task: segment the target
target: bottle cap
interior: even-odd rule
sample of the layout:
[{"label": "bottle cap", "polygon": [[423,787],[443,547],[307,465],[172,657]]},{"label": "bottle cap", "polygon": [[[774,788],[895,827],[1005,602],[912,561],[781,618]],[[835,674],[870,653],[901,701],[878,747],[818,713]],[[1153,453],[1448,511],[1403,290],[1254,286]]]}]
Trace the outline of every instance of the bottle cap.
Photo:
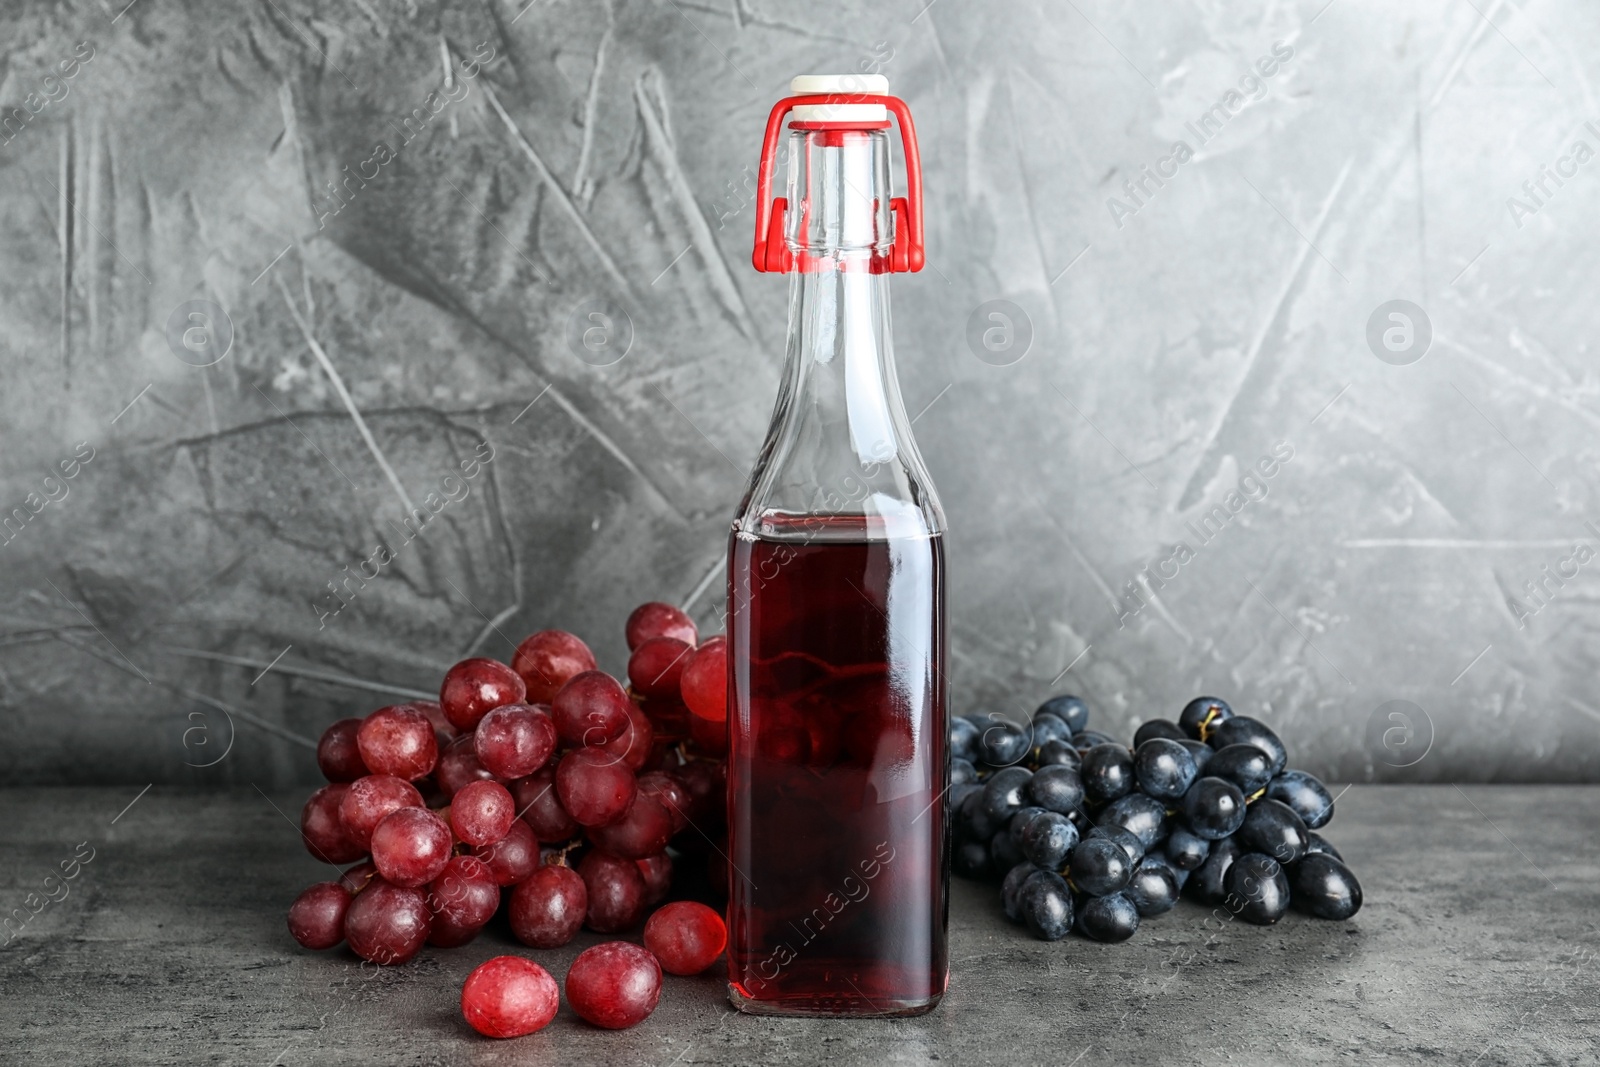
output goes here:
[{"label": "bottle cap", "polygon": [[[790,93],[795,96],[837,94],[867,98],[888,95],[888,78],[879,74],[843,74],[839,75],[804,75],[793,78],[790,84]],[[886,122],[888,118],[887,110],[883,104],[841,102],[817,105],[804,105],[795,107],[792,112],[793,121],[804,123],[815,122],[858,122],[867,123]]]}]

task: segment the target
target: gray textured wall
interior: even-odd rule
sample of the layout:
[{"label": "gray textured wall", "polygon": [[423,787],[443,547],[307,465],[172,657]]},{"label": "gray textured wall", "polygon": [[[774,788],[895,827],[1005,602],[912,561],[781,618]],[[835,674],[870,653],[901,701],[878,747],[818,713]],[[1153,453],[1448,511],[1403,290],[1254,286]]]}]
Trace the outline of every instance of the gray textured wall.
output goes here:
[{"label": "gray textured wall", "polygon": [[[1536,2],[1003,3],[792,4],[674,0],[207,0],[8,1],[0,15],[0,270],[1,506],[29,509],[0,549],[0,762],[5,781],[288,782],[316,775],[306,743],[330,720],[389,701],[318,673],[424,691],[461,654],[501,655],[533,628],[571,627],[621,670],[621,618],[640,599],[668,598],[715,619],[726,526],[769,415],[782,345],[786,283],[748,268],[754,166],[765,114],[793,73],[881,69],[915,110],[926,166],[930,269],[894,279],[898,356],[906,400],[948,512],[955,710],[1028,708],[1056,688],[1083,692],[1116,731],[1212,691],[1282,727],[1300,764],[1336,779],[1600,779],[1596,638],[1600,390],[1591,347],[1600,114],[1593,87],[1600,12],[1575,0]],[[336,615],[326,590],[432,492],[439,516]],[[595,305],[624,309],[608,366],[575,340]],[[996,299],[1020,309],[1009,350],[980,343]],[[1411,345],[1381,343],[1391,300],[1415,304]],[[183,346],[187,300],[222,309]],[[494,455],[471,479],[447,479],[482,448]]]}]

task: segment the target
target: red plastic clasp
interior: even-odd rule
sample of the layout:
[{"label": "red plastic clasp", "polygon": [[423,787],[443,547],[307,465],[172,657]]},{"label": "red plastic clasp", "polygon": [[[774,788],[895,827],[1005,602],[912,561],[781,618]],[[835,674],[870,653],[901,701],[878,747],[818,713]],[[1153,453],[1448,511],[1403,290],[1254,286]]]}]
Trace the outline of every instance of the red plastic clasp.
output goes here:
[{"label": "red plastic clasp", "polygon": [[[768,119],[759,166],[753,264],[759,272],[784,272],[794,269],[794,257],[785,244],[784,235],[787,198],[771,198],[772,173],[777,143],[789,110],[802,105],[881,104],[896,116],[900,129],[907,175],[907,197],[893,197],[890,202],[896,232],[888,261],[892,272],[920,272],[925,262],[920,160],[914,126],[906,103],[897,97],[873,94],[842,93],[788,97],[775,104]],[[859,123],[840,123],[840,128],[861,128]]]}]

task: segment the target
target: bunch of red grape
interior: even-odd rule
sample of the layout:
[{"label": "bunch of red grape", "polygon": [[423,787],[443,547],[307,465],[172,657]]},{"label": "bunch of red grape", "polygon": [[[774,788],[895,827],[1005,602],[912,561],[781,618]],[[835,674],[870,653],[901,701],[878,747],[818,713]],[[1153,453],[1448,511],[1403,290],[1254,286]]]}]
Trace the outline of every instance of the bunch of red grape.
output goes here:
[{"label": "bunch of red grape", "polygon": [[[360,958],[379,964],[404,964],[426,944],[444,947],[466,944],[504,907],[514,936],[542,950],[567,944],[583,925],[603,934],[630,929],[668,894],[674,856],[722,858],[712,846],[724,828],[726,728],[726,641],[721,634],[702,642],[689,616],[665,603],[646,603],[626,623],[629,689],[597,668],[592,652],[580,638],[558,629],[537,632],[518,645],[510,666],[488,658],[464,659],[445,674],[438,699],[386,707],[330,725],[318,745],[318,764],[329,783],[313,793],[301,813],[302,838],[312,856],[334,865],[354,864],[336,881],[309,886],[289,908],[289,932],[305,948],[330,949],[345,941]],[[568,977],[568,999],[584,1018],[603,1026],[633,1025],[654,1009],[661,969],[650,952],[611,951],[589,960],[605,944],[581,954]],[[509,1003],[524,1023],[555,1003],[553,980],[532,962],[504,956],[475,971],[463,993],[463,1011],[480,1031],[501,1036],[507,1025],[475,1022],[469,998],[487,1019]],[[691,946],[659,960],[672,973],[698,973],[720,954],[726,938],[719,915],[703,907],[716,926],[695,912],[686,921],[694,936],[661,934],[662,944]],[[631,1011],[586,1010],[583,989],[631,990]],[[694,971],[679,970],[713,943],[716,951]],[[712,866],[712,888],[725,892],[725,873]],[[522,963],[534,967],[550,984],[546,988]]]}]

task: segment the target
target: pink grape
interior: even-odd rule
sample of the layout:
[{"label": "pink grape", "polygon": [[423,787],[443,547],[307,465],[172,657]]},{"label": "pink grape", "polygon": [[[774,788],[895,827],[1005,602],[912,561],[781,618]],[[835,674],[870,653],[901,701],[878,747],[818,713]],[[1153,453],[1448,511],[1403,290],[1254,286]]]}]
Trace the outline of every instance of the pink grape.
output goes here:
[{"label": "pink grape", "polygon": [[432,724],[423,712],[410,705],[394,705],[376,710],[366,717],[358,731],[357,738],[360,755],[367,768],[376,774],[391,774],[406,780],[420,779],[432,771],[438,759],[438,743]]},{"label": "pink grape", "polygon": [[625,815],[636,793],[635,777],[630,769],[604,753],[591,748],[581,748],[568,753],[559,763],[556,773],[556,788],[563,807],[580,823],[588,827],[601,826],[620,819]]},{"label": "pink grape", "polygon": [[495,709],[486,714],[478,725],[474,742],[475,751],[482,764],[496,776],[506,779],[520,778],[533,773],[545,765],[556,747],[557,731],[548,714],[540,708],[524,704],[510,704]]},{"label": "pink grape", "polygon": [[654,955],[639,946],[625,942],[615,941],[595,946],[582,952],[573,963],[566,976],[565,989],[568,1002],[579,1016],[593,1025],[609,1029],[623,1029],[636,1025],[651,1014],[659,1001],[662,970]]},{"label": "pink grape", "polygon": [[513,1038],[533,1033],[545,1027],[556,1015],[559,1003],[559,989],[553,977],[540,965],[524,958],[506,955],[490,959],[472,971],[463,986],[461,996],[461,1011],[467,1022],[479,1033],[492,1038]]},{"label": "pink grape", "polygon": [[447,673],[441,686],[440,703],[449,722],[459,730],[469,732],[474,729],[485,715],[495,708],[508,704],[520,703],[526,698],[526,687],[518,673],[503,663],[488,658],[473,658],[456,663]]},{"label": "pink grape", "polygon": [[431,915],[421,889],[395,886],[379,877],[352,900],[345,916],[344,935],[352,950],[363,959],[382,965],[401,964],[414,957],[426,941],[431,928]]},{"label": "pink grape", "polygon": [[384,879],[398,886],[407,887],[421,886],[439,876],[449,862],[453,841],[449,826],[437,814],[420,807],[405,807],[390,813],[373,829],[371,842],[373,862]]},{"label": "pink grape", "polygon": [[344,919],[353,895],[338,882],[323,882],[309,887],[298,896],[289,909],[288,926],[292,937],[303,947],[316,950],[325,950],[338,945],[344,938]]},{"label": "pink grape", "polygon": [[503,785],[493,781],[475,781],[456,793],[450,807],[450,824],[457,838],[468,845],[479,846],[488,845],[505,837],[516,817],[516,809],[511,794]]},{"label": "pink grape", "polygon": [[549,703],[571,677],[596,668],[596,661],[592,652],[582,640],[567,632],[558,630],[546,630],[531,635],[518,646],[512,661],[513,668],[524,681],[526,688],[525,700],[532,703]]}]

